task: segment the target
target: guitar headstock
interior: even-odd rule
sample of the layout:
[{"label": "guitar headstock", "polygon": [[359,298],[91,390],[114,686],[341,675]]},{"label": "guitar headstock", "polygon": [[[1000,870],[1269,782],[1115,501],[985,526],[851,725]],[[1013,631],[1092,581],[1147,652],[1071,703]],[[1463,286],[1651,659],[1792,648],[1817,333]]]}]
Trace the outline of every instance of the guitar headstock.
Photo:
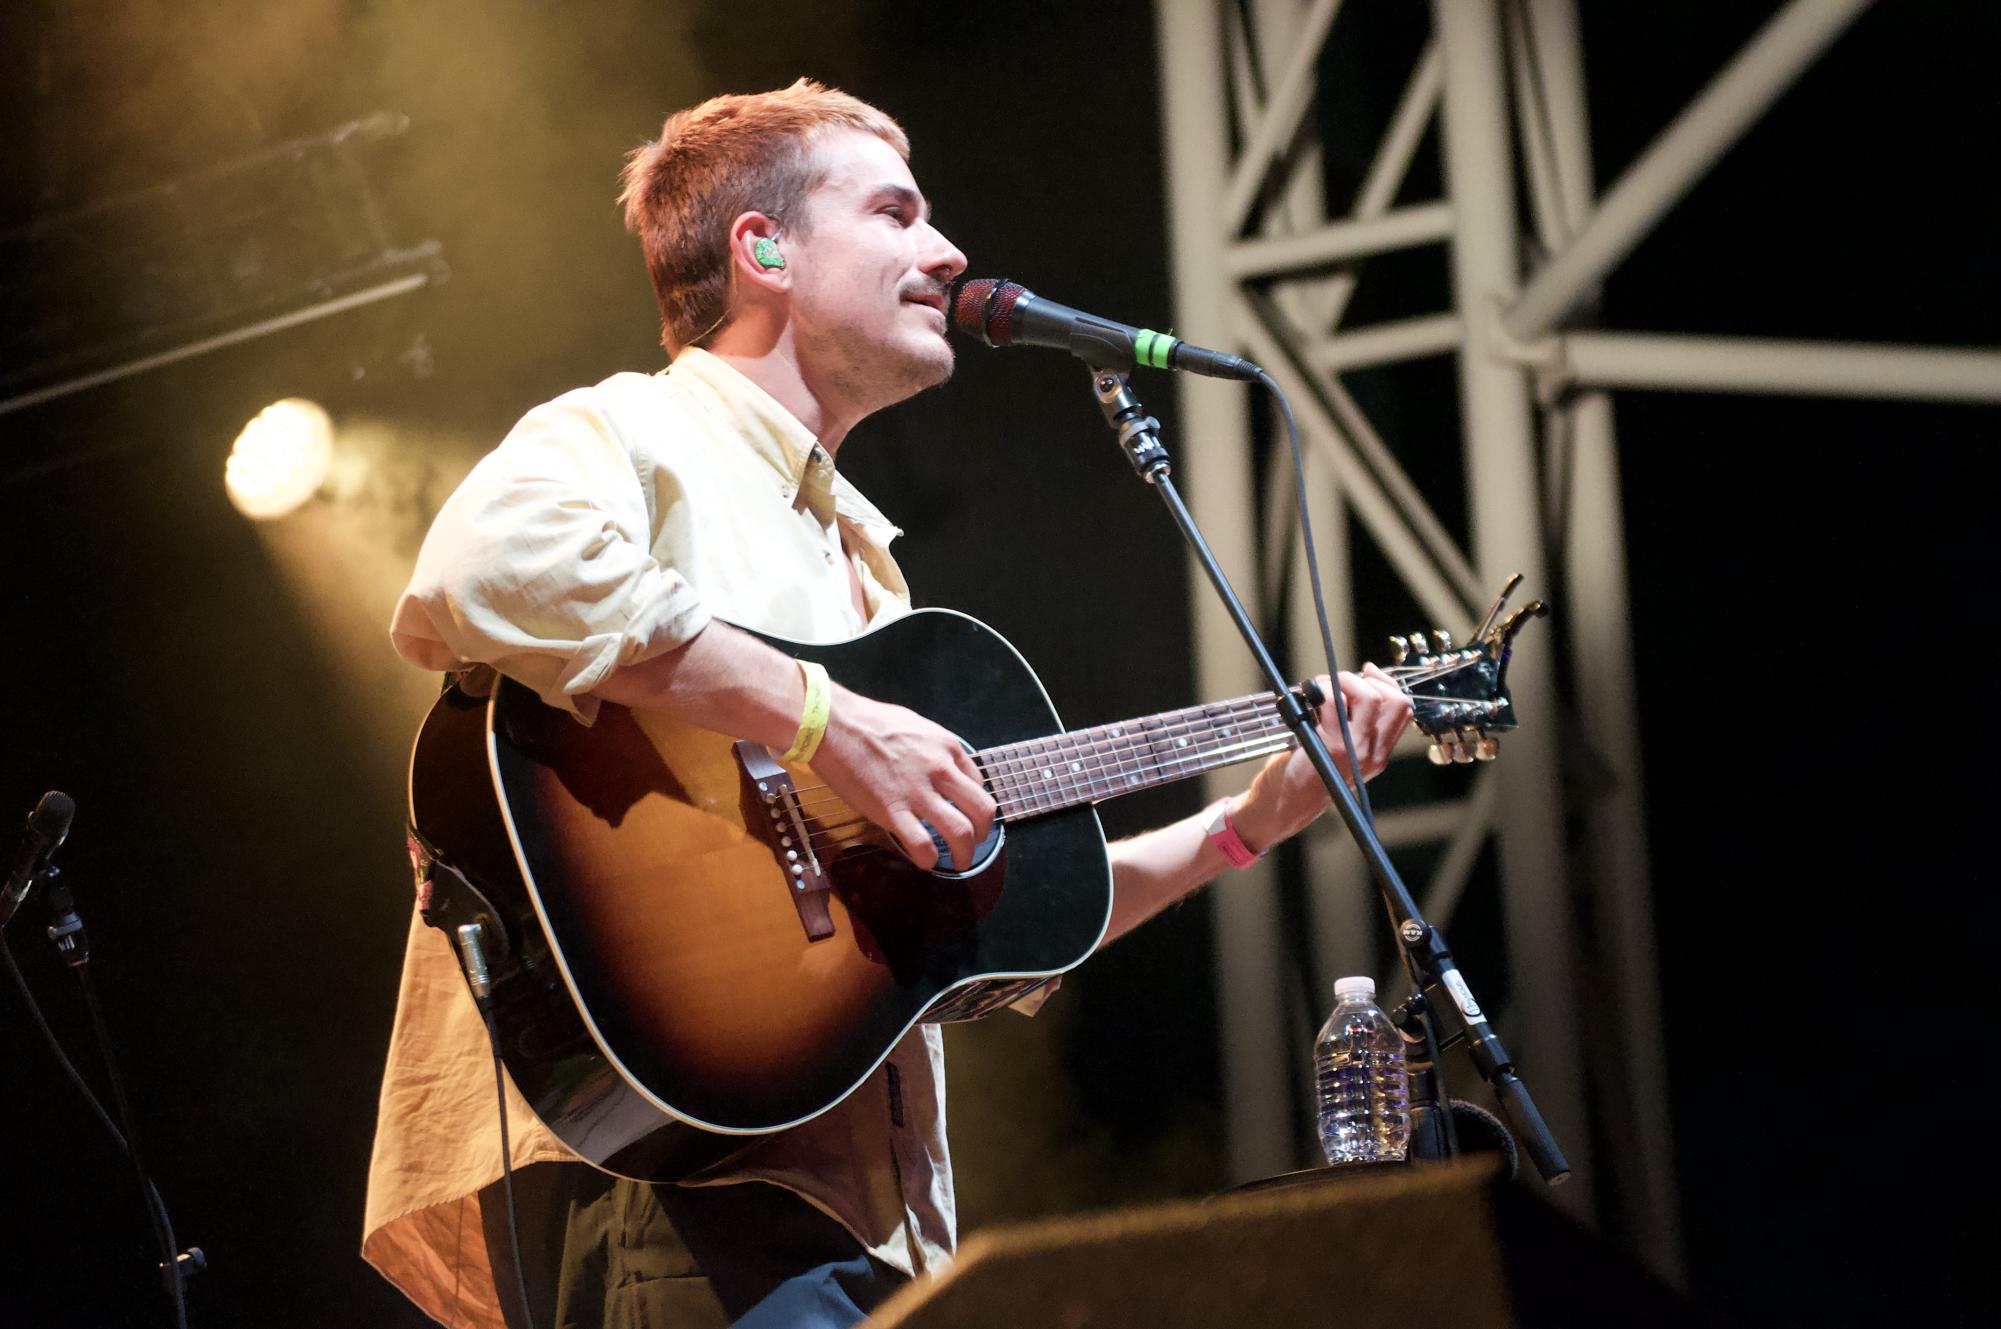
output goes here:
[{"label": "guitar headstock", "polygon": [[1433,742],[1427,756],[1437,765],[1493,760],[1499,753],[1499,735],[1518,725],[1505,679],[1513,640],[1529,618],[1546,615],[1548,606],[1538,599],[1497,623],[1507,599],[1522,579],[1518,573],[1507,584],[1465,646],[1457,646],[1445,630],[1391,637],[1392,674],[1411,698],[1414,724]]}]

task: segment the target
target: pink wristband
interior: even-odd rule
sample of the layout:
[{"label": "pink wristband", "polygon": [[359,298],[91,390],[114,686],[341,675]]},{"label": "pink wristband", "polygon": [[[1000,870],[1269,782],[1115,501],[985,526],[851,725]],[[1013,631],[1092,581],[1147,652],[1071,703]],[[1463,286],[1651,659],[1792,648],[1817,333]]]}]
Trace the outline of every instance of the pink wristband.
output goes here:
[{"label": "pink wristband", "polygon": [[1259,861],[1265,854],[1252,851],[1234,827],[1229,810],[1229,799],[1225,798],[1213,806],[1205,824],[1208,839],[1220,852],[1230,867],[1238,869],[1245,868]]}]

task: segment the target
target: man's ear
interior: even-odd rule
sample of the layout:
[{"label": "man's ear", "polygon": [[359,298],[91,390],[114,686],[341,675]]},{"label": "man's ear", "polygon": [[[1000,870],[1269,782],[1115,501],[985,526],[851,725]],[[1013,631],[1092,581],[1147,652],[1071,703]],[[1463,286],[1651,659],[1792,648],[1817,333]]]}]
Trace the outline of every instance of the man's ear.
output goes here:
[{"label": "man's ear", "polygon": [[774,293],[789,292],[791,278],[788,259],[785,254],[779,223],[768,215],[757,212],[746,212],[738,216],[730,226],[729,237],[732,269],[738,281]]}]

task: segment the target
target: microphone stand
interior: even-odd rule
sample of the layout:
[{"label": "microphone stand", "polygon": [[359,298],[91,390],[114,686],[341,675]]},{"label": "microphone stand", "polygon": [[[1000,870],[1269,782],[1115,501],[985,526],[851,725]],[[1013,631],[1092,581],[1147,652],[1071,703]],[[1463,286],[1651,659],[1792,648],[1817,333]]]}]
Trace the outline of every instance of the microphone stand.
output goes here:
[{"label": "microphone stand", "polygon": [[[1131,392],[1126,374],[1116,368],[1091,365],[1092,388],[1101,412],[1136,474],[1159,493],[1177,527],[1211,583],[1278,702],[1278,710],[1321,779],[1378,886],[1417,991],[1399,1012],[1408,1038],[1422,1046],[1417,1087],[1434,1101],[1418,1105],[1428,1120],[1413,1122],[1412,1157],[1422,1159],[1444,1156],[1456,1147],[1446,1105],[1436,1102],[1436,1059],[1438,1050],[1463,1040],[1546,1184],[1555,1185],[1569,1177],[1570,1166],[1542,1118],[1527,1087],[1458,968],[1443,935],[1425,920],[1337,768],[1310,715],[1286,682],[1172,482],[1170,459],[1160,439],[1160,427]],[[1451,1035],[1439,1037],[1437,1013],[1445,1012],[1456,1026]]]},{"label": "microphone stand", "polygon": [[[142,1197],[162,1258],[159,1268],[163,1289],[168,1297],[176,1326],[186,1327],[185,1280],[207,1268],[207,1256],[199,1246],[180,1250],[173,1226],[148,1167],[89,965],[90,951],[87,934],[60,868],[44,867],[29,885],[41,884],[50,920],[47,935],[63,962],[76,974],[119,1121],[115,1126],[62,1049],[16,969],[14,975],[46,1040],[57,1058],[115,1142],[123,1148],[136,1173]],[[10,952],[6,957],[10,969],[14,968]]]}]

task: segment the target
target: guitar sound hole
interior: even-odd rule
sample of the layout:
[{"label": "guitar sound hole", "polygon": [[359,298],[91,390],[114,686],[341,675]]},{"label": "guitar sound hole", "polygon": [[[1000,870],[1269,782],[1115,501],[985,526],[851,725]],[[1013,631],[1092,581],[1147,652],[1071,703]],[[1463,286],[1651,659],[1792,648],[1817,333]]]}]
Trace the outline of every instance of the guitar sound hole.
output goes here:
[{"label": "guitar sound hole", "polygon": [[[1000,851],[1004,840],[1004,823],[996,816],[986,837],[974,847],[971,865],[962,868],[955,862],[947,841],[929,822],[920,820],[939,855],[938,864],[931,870],[934,875],[951,879],[967,877],[985,871]],[[977,751],[965,739],[960,739],[961,746],[971,757]]]},{"label": "guitar sound hole", "polygon": [[949,845],[943,836],[927,822],[922,822],[939,854],[938,864],[932,871],[934,875],[949,878],[961,878],[982,872],[989,866],[1002,847],[1004,840],[1004,823],[996,816],[986,837],[974,847],[971,866],[961,870],[954,861]]}]

